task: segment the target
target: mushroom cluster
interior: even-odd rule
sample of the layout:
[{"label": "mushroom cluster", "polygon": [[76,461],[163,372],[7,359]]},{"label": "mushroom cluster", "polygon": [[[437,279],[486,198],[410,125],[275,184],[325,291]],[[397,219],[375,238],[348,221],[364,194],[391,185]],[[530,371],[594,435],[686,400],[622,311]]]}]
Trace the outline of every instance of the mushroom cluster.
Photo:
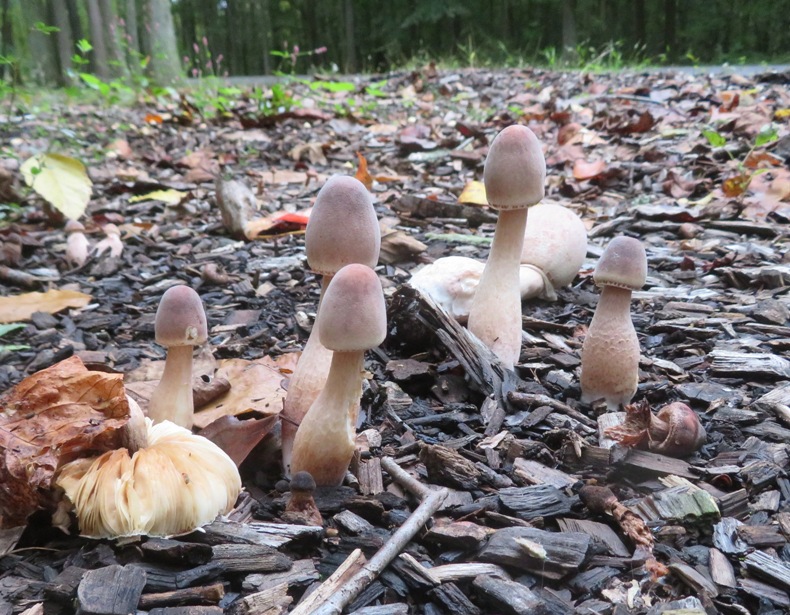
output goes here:
[{"label": "mushroom cluster", "polygon": [[[519,288],[522,302],[536,297],[549,301],[557,301],[557,289],[569,285],[576,276],[584,260],[587,250],[587,236],[584,224],[574,212],[558,204],[552,203],[540,203],[530,208],[529,221],[525,232],[519,270]],[[409,285],[428,296],[441,308],[451,316],[462,322],[466,322],[485,264],[472,258],[460,256],[450,256],[440,258],[421,269],[410,278]]]},{"label": "mushroom cluster", "polygon": [[[306,228],[305,242],[308,264],[313,271],[323,276],[318,311],[320,316],[326,289],[333,277],[345,265],[356,263],[372,268],[378,263],[381,238],[378,222],[370,193],[360,181],[350,176],[335,175],[329,179],[319,192]],[[283,468],[286,476],[290,476],[292,447],[297,429],[326,382],[333,354],[320,341],[315,325],[306,343],[298,363],[289,381],[288,390],[281,418]]]}]

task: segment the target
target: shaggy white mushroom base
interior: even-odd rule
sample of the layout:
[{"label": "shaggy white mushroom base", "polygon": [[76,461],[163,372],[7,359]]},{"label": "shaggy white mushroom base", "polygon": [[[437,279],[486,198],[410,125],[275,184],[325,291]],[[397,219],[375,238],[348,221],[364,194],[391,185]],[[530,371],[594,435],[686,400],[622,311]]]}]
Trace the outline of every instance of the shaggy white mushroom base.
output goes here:
[{"label": "shaggy white mushroom base", "polygon": [[79,523],[81,535],[91,538],[114,538],[139,535],[170,536],[187,533],[212,521],[219,515],[229,512],[233,507],[242,487],[237,467],[229,457],[214,443],[168,421],[155,424],[146,417],[144,442],[133,454],[125,448],[107,452],[97,458],[77,460],[63,466],[56,481],[74,507]]}]

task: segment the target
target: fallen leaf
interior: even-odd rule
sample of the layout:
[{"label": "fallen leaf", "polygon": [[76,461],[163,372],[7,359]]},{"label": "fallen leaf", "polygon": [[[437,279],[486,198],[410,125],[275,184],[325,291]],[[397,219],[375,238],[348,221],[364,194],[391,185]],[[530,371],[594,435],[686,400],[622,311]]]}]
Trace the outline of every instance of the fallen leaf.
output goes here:
[{"label": "fallen leaf", "polygon": [[458,203],[465,204],[483,206],[488,206],[484,182],[474,180],[467,183],[458,198]]},{"label": "fallen leaf", "polygon": [[304,212],[285,212],[254,219],[248,222],[245,227],[245,234],[248,239],[253,239],[262,234],[282,233],[292,231],[303,231],[306,227],[309,218],[309,214]]},{"label": "fallen leaf", "polygon": [[183,202],[189,196],[189,192],[184,192],[173,189],[168,189],[166,190],[158,190],[142,195],[135,196],[130,198],[128,202],[134,203],[152,200],[156,200],[161,201],[169,205],[176,206]]},{"label": "fallen leaf", "polygon": [[578,159],[574,161],[573,170],[573,177],[579,181],[588,180],[596,177],[602,174],[606,168],[606,162],[601,159],[595,161],[589,162],[582,159]]},{"label": "fallen leaf", "polygon": [[160,115],[151,113],[147,113],[144,119],[145,123],[152,124],[163,124],[163,117]]},{"label": "fallen leaf", "polygon": [[233,416],[224,415],[212,422],[200,431],[200,435],[210,440],[219,447],[239,466],[254,448],[273,428],[277,422],[278,414],[258,419],[240,420]]},{"label": "fallen leaf", "polygon": [[27,185],[61,212],[68,218],[76,220],[84,213],[91,196],[92,182],[88,176],[84,165],[79,161],[73,158],[59,154],[41,154],[30,158],[23,163],[20,169]]},{"label": "fallen leaf", "polygon": [[751,175],[739,174],[725,180],[722,184],[722,190],[725,196],[732,198],[739,196],[745,192],[748,187],[751,180]]},{"label": "fallen leaf", "polygon": [[231,390],[225,395],[205,407],[194,415],[194,425],[202,429],[223,415],[234,416],[250,412],[256,412],[267,415],[280,413],[286,392],[282,385],[284,378],[295,368],[299,353],[288,353],[275,360],[269,357],[264,357],[255,361],[249,361],[241,359],[227,359],[220,362],[215,377],[227,379],[231,384]]},{"label": "fallen leaf", "polygon": [[56,470],[63,464],[95,450],[106,450],[114,445],[116,431],[128,421],[129,407],[124,393],[122,375],[88,371],[78,357],[72,357],[26,378],[0,400],[0,480],[3,496],[0,500],[0,527],[11,527],[23,524],[28,516],[47,502]]},{"label": "fallen leaf", "polygon": [[369,191],[372,190],[373,184],[373,179],[368,170],[367,162],[364,156],[359,152],[357,152],[358,162],[359,160],[359,166],[355,174],[355,178],[361,182]]},{"label": "fallen leaf", "polygon": [[68,308],[78,308],[86,306],[91,301],[91,296],[77,291],[63,290],[50,290],[43,293],[39,292],[34,292],[4,297],[0,297],[0,323],[8,323],[18,321],[28,320],[34,312],[43,312],[53,314]]}]

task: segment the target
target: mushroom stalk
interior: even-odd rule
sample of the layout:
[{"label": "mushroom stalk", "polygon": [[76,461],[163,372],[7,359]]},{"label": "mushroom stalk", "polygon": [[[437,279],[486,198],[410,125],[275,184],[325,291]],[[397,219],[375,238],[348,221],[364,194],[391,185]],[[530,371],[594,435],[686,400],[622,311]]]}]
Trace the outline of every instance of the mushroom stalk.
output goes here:
[{"label": "mushroom stalk", "polygon": [[505,366],[512,369],[520,356],[522,323],[519,271],[520,259],[527,222],[528,209],[500,210],[491,250],[471,307],[468,324],[469,330],[473,333],[498,356]]},{"label": "mushroom stalk", "polygon": [[364,351],[335,351],[333,355],[325,386],[309,409],[294,440],[291,467],[292,472],[306,471],[310,473],[318,486],[339,486],[342,482],[355,449],[355,419],[361,394]]},{"label": "mushroom stalk", "polygon": [[[317,322],[313,327],[289,382],[288,391],[281,415],[281,432],[283,467],[285,476],[290,476],[290,468],[295,435],[305,415],[323,388],[328,376],[333,353],[321,344],[318,333]],[[323,275],[317,311],[319,311],[326,289],[333,276]]]},{"label": "mushroom stalk", "polygon": [[628,403],[636,392],[638,381],[638,366],[640,354],[639,342],[630,314],[632,290],[611,286],[603,286],[600,298],[583,344],[581,381],[582,401],[588,403],[604,397],[609,410],[617,410],[620,405]]},{"label": "mushroom stalk", "polygon": [[193,408],[192,374],[193,346],[171,346],[168,350],[163,374],[155,393],[151,399],[147,415],[156,423],[168,420],[175,424],[188,429],[192,429],[194,406]]},{"label": "mushroom stalk", "polygon": [[521,299],[526,300],[537,297],[541,297],[553,301],[557,298],[551,283],[540,269],[532,265],[526,264],[520,265],[519,275]]}]

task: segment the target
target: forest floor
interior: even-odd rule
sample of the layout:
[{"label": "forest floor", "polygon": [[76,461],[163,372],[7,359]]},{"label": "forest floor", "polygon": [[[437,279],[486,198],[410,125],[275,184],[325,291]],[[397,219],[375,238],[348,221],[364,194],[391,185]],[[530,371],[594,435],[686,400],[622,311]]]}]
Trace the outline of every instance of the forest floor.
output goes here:
[{"label": "forest floor", "polygon": [[[155,309],[165,289],[184,282],[197,290],[206,306],[210,335],[196,370],[208,380],[226,376],[232,391],[196,414],[197,429],[226,413],[258,418],[278,412],[289,372],[310,330],[321,284],[305,262],[303,231],[307,214],[323,182],[335,172],[369,179],[383,232],[379,273],[391,312],[388,338],[367,357],[359,445],[363,450],[347,486],[316,493],[324,531],[281,524],[288,488],[282,485],[274,432],[265,438],[240,466],[246,490],[230,519],[172,542],[160,540],[92,541],[51,527],[49,511],[36,512],[24,528],[0,530],[0,615],[19,613],[43,603],[46,612],[114,612],[90,591],[108,583],[140,610],[161,613],[285,613],[359,548],[370,559],[419,503],[385,468],[391,459],[426,485],[443,485],[450,493],[430,523],[346,610],[358,613],[663,613],[781,613],[790,608],[790,364],[788,221],[790,217],[790,74],[718,75],[665,72],[604,74],[473,70],[439,72],[426,68],[337,86],[292,81],[274,91],[234,92],[206,87],[173,101],[144,96],[132,107],[104,103],[51,108],[3,125],[6,156],[0,168],[0,202],[24,204],[0,209],[0,323],[23,323],[0,338],[0,393],[73,355],[92,369],[119,374],[142,401],[161,372],[165,352],[152,338]],[[501,372],[450,322],[406,286],[413,270],[442,256],[463,255],[485,260],[496,215],[463,189],[481,176],[488,145],[497,132],[513,122],[528,123],[546,148],[548,199],[580,214],[590,236],[586,261],[573,284],[554,302],[523,303],[524,344],[515,377]],[[701,450],[683,459],[621,447],[602,435],[607,415],[579,400],[580,349],[599,296],[591,273],[607,242],[619,234],[641,238],[648,256],[648,283],[633,295],[632,312],[642,351],[637,400],[655,409],[682,400],[697,412],[709,435]],[[121,229],[122,254],[93,254],[82,266],[67,262],[63,220],[22,183],[21,163],[42,151],[82,159],[94,186],[83,222],[92,245],[105,238],[105,224]],[[235,178],[252,188],[259,206],[249,239],[234,238],[224,226],[214,196],[218,178]],[[613,509],[591,510],[578,495],[583,484],[609,485],[621,502],[647,522],[648,551]],[[25,292],[53,290],[30,303]]]}]

